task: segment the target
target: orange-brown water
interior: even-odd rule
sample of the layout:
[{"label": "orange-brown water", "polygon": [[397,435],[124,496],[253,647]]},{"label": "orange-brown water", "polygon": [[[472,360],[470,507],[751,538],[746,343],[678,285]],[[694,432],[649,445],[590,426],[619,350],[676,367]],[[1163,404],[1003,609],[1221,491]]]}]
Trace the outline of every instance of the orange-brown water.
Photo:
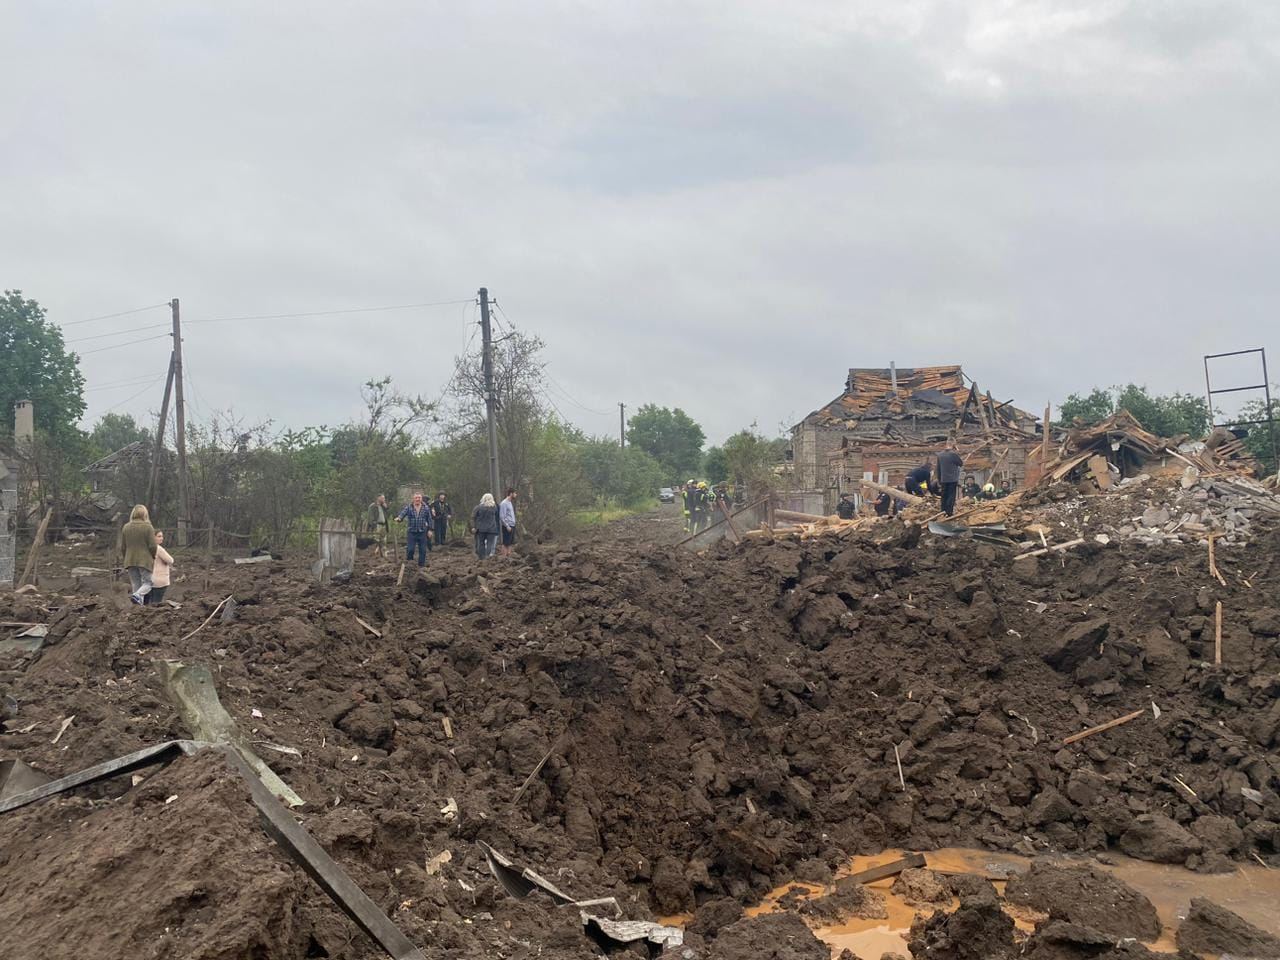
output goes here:
[{"label": "orange-brown water", "polygon": [[[1261,928],[1280,936],[1280,872],[1257,865],[1242,865],[1229,874],[1199,875],[1183,868],[1116,857],[1113,865],[1098,864],[1147,896],[1156,907],[1164,929],[1160,939],[1148,945],[1156,951],[1175,952],[1174,935],[1194,896],[1205,896]],[[916,913],[932,911],[911,906],[890,892],[894,877],[868,884],[885,896],[889,918],[874,920],[855,919],[841,924],[813,928],[816,935],[831,947],[833,957],[846,948],[863,960],[877,960],[886,951],[907,955],[906,936]],[[1007,876],[1028,868],[1029,858],[964,848],[947,848],[925,853],[927,867],[943,874],[972,874],[990,879],[1002,895]],[[791,883],[773,891],[746,914],[755,915],[776,910],[778,900],[792,889],[801,889],[816,897],[826,892],[822,886],[806,883]],[[844,876],[899,858],[903,851],[888,850],[874,856],[856,857],[836,874]],[[1041,917],[1033,912],[1005,904],[1005,908],[1022,930],[1030,931]],[[664,921],[683,924],[688,917],[673,917]]]}]

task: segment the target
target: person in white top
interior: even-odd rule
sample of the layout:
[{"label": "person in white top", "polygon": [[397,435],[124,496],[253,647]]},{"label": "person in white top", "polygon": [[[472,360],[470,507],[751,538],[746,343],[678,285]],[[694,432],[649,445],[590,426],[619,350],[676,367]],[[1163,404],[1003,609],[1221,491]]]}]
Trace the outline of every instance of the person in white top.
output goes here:
[{"label": "person in white top", "polygon": [[173,557],[163,548],[164,536],[163,531],[155,530],[156,551],[152,573],[152,589],[145,599],[146,605],[157,605],[161,603],[167,588],[170,584],[171,568],[174,562]]}]

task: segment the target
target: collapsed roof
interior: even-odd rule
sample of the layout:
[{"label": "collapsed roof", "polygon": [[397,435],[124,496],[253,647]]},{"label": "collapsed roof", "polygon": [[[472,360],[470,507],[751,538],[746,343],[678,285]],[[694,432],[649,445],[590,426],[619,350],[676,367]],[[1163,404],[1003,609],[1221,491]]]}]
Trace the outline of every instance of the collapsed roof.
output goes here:
[{"label": "collapsed roof", "polygon": [[989,393],[983,394],[975,382],[966,377],[960,364],[906,368],[850,368],[843,394],[805,418],[804,422],[842,429],[869,437],[899,434],[903,429],[884,421],[910,421],[913,427],[923,421],[927,430],[960,430],[967,424],[984,431],[999,430],[1034,437],[1039,431],[1039,419],[1013,406],[1011,401],[996,403]]}]

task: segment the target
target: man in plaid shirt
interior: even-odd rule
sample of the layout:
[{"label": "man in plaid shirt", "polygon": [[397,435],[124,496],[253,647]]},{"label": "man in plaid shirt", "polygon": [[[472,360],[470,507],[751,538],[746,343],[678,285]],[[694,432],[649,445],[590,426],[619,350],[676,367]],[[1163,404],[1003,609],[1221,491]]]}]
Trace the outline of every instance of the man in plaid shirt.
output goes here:
[{"label": "man in plaid shirt", "polygon": [[430,506],[424,502],[421,493],[415,493],[410,504],[405,506],[396,518],[396,523],[408,521],[406,549],[406,562],[412,560],[416,547],[418,556],[417,562],[420,567],[425,566],[433,524],[433,516]]}]

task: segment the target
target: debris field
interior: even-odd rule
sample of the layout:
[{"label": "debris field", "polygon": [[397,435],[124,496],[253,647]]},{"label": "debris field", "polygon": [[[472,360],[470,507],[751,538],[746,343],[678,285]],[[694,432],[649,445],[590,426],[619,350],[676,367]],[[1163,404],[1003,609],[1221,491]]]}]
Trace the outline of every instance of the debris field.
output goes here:
[{"label": "debris field", "polygon": [[[108,577],[0,597],[0,621],[48,625],[39,649],[10,645],[0,656],[0,753],[56,778],[159,742],[192,737],[164,684],[164,660],[204,665],[246,743],[304,802],[294,816],[427,957],[597,957],[578,911],[540,894],[509,897],[487,864],[483,843],[577,899],[614,897],[625,919],[693,918],[664,955],[709,958],[830,956],[805,925],[813,905],[749,919],[740,909],[794,878],[829,878],[854,854],[965,845],[1036,856],[1118,854],[1210,872],[1249,862],[1280,866],[1280,528],[1267,510],[1253,510],[1218,547],[1214,577],[1201,537],[1162,533],[1201,487],[1191,476],[1149,479],[1104,496],[1025,494],[1011,523],[1055,530],[1059,515],[1103,517],[1120,534],[1029,557],[976,539],[933,537],[920,525],[885,519],[825,537],[725,540],[700,555],[674,549],[675,521],[647,518],[617,522],[603,536],[525,546],[511,562],[479,562],[463,546],[437,551],[420,577],[363,557],[349,582],[315,584],[302,561],[215,565],[206,591],[199,571],[171,590],[181,609],[133,607]],[[384,955],[262,831],[246,791],[214,750],[0,814],[0,954],[7,957],[370,958]],[[1068,891],[1100,889],[1085,867],[1036,869],[1006,890],[1009,900],[1047,913],[1029,942],[989,886],[912,875],[905,883],[947,882],[959,905],[921,913],[910,944],[915,957],[1145,956],[1154,917],[1123,890],[1092,899]],[[1233,935],[1270,957],[1268,935],[1204,900],[1180,945],[1191,952],[1222,953]],[[837,889],[836,911],[867,903],[859,890]]]}]

